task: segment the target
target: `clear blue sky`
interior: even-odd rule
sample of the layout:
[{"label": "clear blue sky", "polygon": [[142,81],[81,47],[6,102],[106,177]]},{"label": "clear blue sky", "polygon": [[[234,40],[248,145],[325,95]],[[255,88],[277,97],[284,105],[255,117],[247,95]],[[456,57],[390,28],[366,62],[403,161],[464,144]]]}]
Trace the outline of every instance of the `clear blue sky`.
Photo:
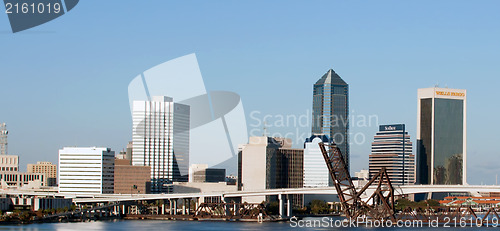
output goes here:
[{"label": "clear blue sky", "polygon": [[[380,123],[406,123],[414,142],[416,127],[416,89],[436,85],[468,89],[468,181],[472,184],[495,184],[495,175],[500,173],[500,153],[497,143],[500,139],[498,117],[500,113],[498,89],[500,82],[500,1],[211,1],[115,1],[82,0],[72,11],[55,20],[24,32],[11,34],[6,14],[0,13],[0,121],[9,124],[9,153],[21,156],[21,169],[25,169],[26,164],[44,160],[57,162],[57,150],[64,146],[108,146],[117,151],[125,147],[131,136],[131,119],[128,103],[127,86],[134,77],[145,70],[171,59],[196,52],[207,90],[230,90],[241,95],[246,112],[259,111],[264,115],[300,115],[311,109],[313,83],[332,67],[350,86],[351,115],[377,115]],[[353,127],[350,132],[365,134],[365,144],[351,146],[353,172],[368,167],[370,144],[377,129],[376,124],[368,127]],[[269,127],[269,133],[295,131],[293,127]],[[300,128],[307,133],[310,128]]]}]

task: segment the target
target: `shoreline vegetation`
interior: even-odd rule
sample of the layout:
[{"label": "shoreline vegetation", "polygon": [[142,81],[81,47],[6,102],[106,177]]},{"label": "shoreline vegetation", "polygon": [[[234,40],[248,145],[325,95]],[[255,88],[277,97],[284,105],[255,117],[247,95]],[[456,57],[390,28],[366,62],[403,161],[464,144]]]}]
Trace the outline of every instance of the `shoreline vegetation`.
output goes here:
[{"label": "shoreline vegetation", "polygon": [[[55,209],[46,209],[41,211],[17,210],[6,212],[0,211],[0,225],[43,223],[72,222],[85,222],[103,220],[148,220],[152,219],[157,220],[199,220],[239,222],[252,221],[258,221],[255,219],[220,218],[195,218],[190,215],[172,215],[166,214],[164,215],[143,213],[145,214],[129,214],[123,215],[103,214],[98,212],[88,213],[91,215],[83,215],[85,210],[89,210],[89,207],[85,206],[79,207],[73,205],[70,207]],[[342,214],[338,207],[335,209],[330,208],[326,202],[321,200],[313,200],[306,206],[302,208],[294,208],[292,214],[299,219],[310,217],[318,217],[341,216]],[[414,202],[406,199],[399,199],[395,207],[396,212],[409,207],[417,208],[418,207],[428,207],[439,206],[439,202],[434,200],[430,200],[418,202]],[[272,219],[265,220],[265,222],[280,221],[287,221],[289,219],[279,218],[279,203],[276,201],[265,203],[265,211]]]},{"label": "shoreline vegetation", "polygon": [[[17,210],[6,212],[0,211],[0,225],[24,224],[41,223],[68,222],[82,222],[102,220],[113,220],[117,219],[134,220],[155,219],[164,220],[197,220],[230,221],[254,221],[253,219],[249,220],[241,219],[223,219],[211,218],[201,219],[191,218],[190,215],[172,217],[174,216],[166,215],[140,214],[134,215],[129,214],[125,215],[104,215],[97,213],[95,213],[90,216],[77,216],[84,210],[88,210],[87,205],[80,208],[74,205],[70,207],[55,209],[46,209],[41,211]],[[314,200],[306,206],[302,208],[293,208],[293,215],[300,218],[309,217],[340,216],[340,211],[330,209],[326,202],[319,200]],[[287,221],[287,219],[279,218],[279,203],[275,201],[273,202],[265,203],[265,212],[274,218],[266,221]]]}]

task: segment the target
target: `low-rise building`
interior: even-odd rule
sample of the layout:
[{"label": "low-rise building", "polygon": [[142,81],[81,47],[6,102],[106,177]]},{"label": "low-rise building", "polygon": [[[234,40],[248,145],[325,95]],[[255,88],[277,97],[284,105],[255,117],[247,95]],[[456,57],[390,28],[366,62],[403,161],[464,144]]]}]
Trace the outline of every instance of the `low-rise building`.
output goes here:
[{"label": "low-rise building", "polygon": [[48,209],[70,208],[72,204],[72,199],[61,198],[53,197],[49,197],[41,196],[43,197],[35,196],[30,196],[26,197],[21,196],[17,197],[5,198],[0,198],[0,206],[3,211],[13,210],[17,206],[27,207],[32,211],[38,211]]},{"label": "low-rise building", "polygon": [[31,173],[11,172],[0,172],[0,177],[1,187],[4,189],[11,187],[17,187],[15,188],[25,187],[38,188],[43,186],[47,186],[47,179],[44,173]]},{"label": "low-rise building", "polygon": [[225,169],[213,168],[208,168],[208,164],[192,164],[189,169],[189,182],[224,182],[226,179],[226,171]]},{"label": "low-rise building", "polygon": [[37,188],[48,185],[47,176],[45,173],[30,173],[32,172],[25,173],[19,172],[19,156],[15,155],[0,155],[0,185],[3,190],[10,187],[14,187],[18,188],[25,187]]},{"label": "low-rise building", "polygon": [[444,200],[440,200],[439,203],[448,206],[456,206],[461,207],[465,206],[467,207],[471,207],[475,209],[487,209],[493,207],[500,207],[500,197],[481,197],[453,196],[449,196],[444,198]]},{"label": "low-rise building", "polygon": [[37,164],[28,164],[27,167],[27,172],[30,173],[45,173],[45,175],[47,179],[47,186],[56,186],[57,184],[57,165],[50,162],[37,162]]},{"label": "low-rise building", "polygon": [[145,193],[147,194],[151,192],[151,173],[150,166],[133,166],[130,159],[115,159],[114,182],[114,194],[134,194]]},{"label": "low-rise building", "polygon": [[0,155],[0,171],[5,172],[17,172],[19,169],[19,156],[15,155]]}]

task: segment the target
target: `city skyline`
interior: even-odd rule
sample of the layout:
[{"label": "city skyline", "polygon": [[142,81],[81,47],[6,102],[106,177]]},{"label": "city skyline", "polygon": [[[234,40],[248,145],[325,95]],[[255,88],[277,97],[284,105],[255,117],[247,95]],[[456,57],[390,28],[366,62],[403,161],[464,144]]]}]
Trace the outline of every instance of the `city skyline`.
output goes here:
[{"label": "city skyline", "polygon": [[[83,2],[64,18],[15,35],[1,34],[0,39],[3,50],[10,55],[0,57],[2,65],[1,122],[7,123],[9,130],[9,154],[19,155],[22,168],[32,160],[57,162],[57,150],[65,146],[109,146],[114,150],[122,150],[131,138],[130,128],[132,123],[128,105],[126,89],[132,77],[152,66],[195,51],[199,59],[208,90],[225,89],[238,93],[244,102],[247,118],[252,111],[259,111],[264,115],[300,115],[310,109],[311,84],[328,69],[333,68],[350,84],[350,115],[377,115],[380,123],[405,123],[412,138],[416,136],[416,89],[436,85],[464,88],[470,93],[468,119],[468,157],[468,179],[468,184],[495,183],[495,176],[500,170],[496,163],[500,160],[500,156],[494,145],[500,125],[495,120],[500,110],[493,106],[497,96],[491,93],[500,82],[496,65],[498,61],[499,17],[495,10],[499,3],[494,1],[477,3],[445,1],[442,2],[410,3],[411,7],[395,2],[357,4],[340,2],[330,3],[321,2],[302,4],[296,2],[243,5],[245,12],[235,10],[234,5],[216,6],[207,2],[197,5],[160,3],[150,14],[131,18],[126,11],[107,12],[103,9],[113,6],[111,2],[103,2],[103,8],[96,10],[91,3]],[[351,173],[367,167],[370,150],[370,137],[376,132],[377,126],[359,127],[354,124],[351,130],[354,134],[365,134],[365,143],[351,146]],[[296,131],[294,126],[278,127],[268,127],[269,134]],[[195,16],[186,21],[177,22],[181,11],[191,9]],[[73,47],[62,52],[61,56],[53,55],[52,47]],[[0,20],[1,31],[11,30],[5,20]],[[271,94],[285,99],[278,102],[268,101]],[[332,8],[339,12],[330,18],[316,16],[330,14]],[[39,44],[26,42],[35,35]],[[94,20],[88,20],[87,12],[94,12]],[[109,20],[110,14],[114,18],[123,18],[124,22]],[[274,16],[276,9],[283,13],[279,19]],[[310,132],[310,128],[299,128],[299,133]],[[190,39],[201,36],[207,38],[202,41]],[[257,13],[263,16],[256,20],[251,16]],[[139,10],[147,10],[146,6],[139,6]]]},{"label": "city skyline", "polygon": [[[318,80],[314,86],[315,86],[315,92],[316,90],[316,86],[321,80],[325,79],[325,75],[327,77],[331,77],[332,75],[332,74],[337,76],[346,86],[348,89],[348,86],[331,68],[320,80]],[[166,96],[153,96],[151,101],[160,101],[171,102],[173,106],[173,99]],[[446,91],[450,90],[454,90],[456,91],[458,90],[457,89],[442,88],[438,88],[437,85],[433,88],[427,88],[430,89],[436,89]],[[464,183],[466,180],[466,173],[465,175],[466,170],[466,166],[465,161],[463,165],[464,167]],[[423,89],[418,89],[419,91],[419,100],[421,100],[420,91]],[[142,103],[144,102],[134,101],[134,104],[138,103]],[[137,126],[138,125],[134,125],[134,132]],[[6,126],[6,125],[4,122],[3,125],[4,129]],[[279,138],[279,136],[269,136],[271,137],[275,137]],[[379,125],[380,127],[383,126],[388,126],[386,125]],[[457,91],[463,91],[465,92],[465,90],[459,90]],[[186,128],[182,129],[180,130],[186,130]],[[415,165],[417,163],[416,159],[415,161]],[[437,99],[440,96],[436,96]],[[446,99],[446,95],[441,97],[445,97]],[[324,134],[322,133],[316,133],[319,134]],[[313,114],[313,119],[314,117],[314,112]],[[265,131],[265,126],[264,128],[264,133]],[[7,134],[5,130],[4,132],[6,134]],[[314,121],[311,123],[314,124]],[[305,141],[307,142],[307,138]],[[416,116],[419,118],[421,117]],[[314,131],[314,128],[312,128],[313,130]],[[348,115],[347,118],[349,118]],[[419,134],[418,131],[417,134]],[[466,147],[466,145],[463,146]],[[312,133],[315,134],[314,132]],[[465,95],[465,93],[463,94]],[[176,105],[178,105],[177,103]],[[190,162],[189,164],[191,164]],[[364,167],[363,169],[365,169]],[[449,184],[448,182],[447,184]],[[314,102],[313,103],[314,105]],[[420,103],[419,104],[420,106]],[[465,122],[465,119],[464,120]],[[465,128],[465,125],[464,126]],[[178,129],[179,131],[179,128]],[[413,151],[412,152],[413,154]]]}]

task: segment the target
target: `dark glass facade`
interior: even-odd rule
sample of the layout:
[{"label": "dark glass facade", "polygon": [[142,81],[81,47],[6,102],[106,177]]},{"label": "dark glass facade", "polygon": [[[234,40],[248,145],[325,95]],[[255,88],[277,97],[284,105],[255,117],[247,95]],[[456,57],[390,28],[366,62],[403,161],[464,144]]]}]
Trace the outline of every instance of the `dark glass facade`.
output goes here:
[{"label": "dark glass facade", "polygon": [[432,140],[432,99],[421,99],[420,102],[421,103],[420,107],[420,138],[417,142],[417,175],[416,184],[430,184],[431,180],[431,172],[432,148],[431,144]]},{"label": "dark glass facade", "polygon": [[462,184],[463,156],[463,117],[464,119],[463,100],[449,99],[441,99],[435,98],[434,139],[434,184]]},{"label": "dark glass facade", "polygon": [[[439,184],[452,185],[463,184],[463,172],[464,122],[464,101],[459,99],[451,99],[435,98],[433,103],[431,98],[420,100],[420,138],[417,142],[417,184]],[[433,108],[434,110],[434,130],[432,125]],[[434,135],[434,141],[431,139]]]},{"label": "dark glass facade", "polygon": [[[303,162],[304,156],[304,149],[297,149],[281,148],[277,150],[278,154],[276,170],[276,188],[301,188],[304,186],[303,182],[304,170],[304,166]],[[303,208],[303,194],[291,194],[293,207]]]},{"label": "dark glass facade", "polygon": [[314,84],[313,91],[313,110],[312,133],[315,134],[322,134],[326,135],[336,143],[344,157],[349,168],[349,165],[349,124],[348,85],[343,79],[332,70],[330,69],[323,77]]}]

